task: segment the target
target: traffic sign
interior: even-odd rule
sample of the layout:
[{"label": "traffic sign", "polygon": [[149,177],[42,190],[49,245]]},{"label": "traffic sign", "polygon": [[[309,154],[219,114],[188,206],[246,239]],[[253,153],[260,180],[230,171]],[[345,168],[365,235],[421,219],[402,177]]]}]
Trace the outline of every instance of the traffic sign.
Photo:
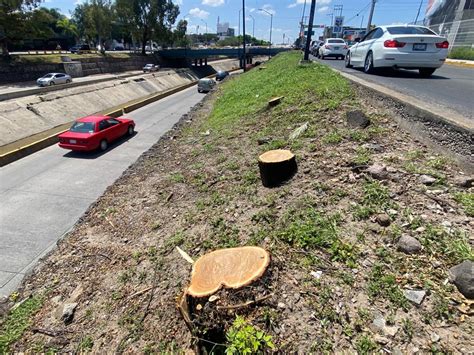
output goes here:
[{"label": "traffic sign", "polygon": [[341,33],[342,31],[342,27],[338,27],[336,26],[335,25],[334,30],[333,32],[336,33]]},{"label": "traffic sign", "polygon": [[[308,31],[304,31],[304,32],[305,37],[308,33]],[[311,33],[312,37],[314,35],[314,31],[312,31]]]},{"label": "traffic sign", "polygon": [[334,23],[335,27],[342,27],[344,19],[344,16],[337,16],[335,17],[335,21]]}]

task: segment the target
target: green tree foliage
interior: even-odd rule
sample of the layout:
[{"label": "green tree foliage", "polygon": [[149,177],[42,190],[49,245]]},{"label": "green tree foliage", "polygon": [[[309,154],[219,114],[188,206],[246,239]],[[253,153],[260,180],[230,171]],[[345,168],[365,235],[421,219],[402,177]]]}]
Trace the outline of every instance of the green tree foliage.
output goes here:
[{"label": "green tree foliage", "polygon": [[103,49],[103,40],[111,35],[112,23],[115,18],[115,13],[114,8],[110,0],[91,0],[77,5],[73,13],[73,18],[77,25],[78,31],[81,37],[86,39],[87,42],[93,42],[100,45]]},{"label": "green tree foliage", "polygon": [[188,40],[186,36],[187,28],[187,24],[188,24],[186,20],[180,20],[177,25],[175,30],[173,33],[173,44],[178,47],[184,47],[188,45]]},{"label": "green tree foliage", "polygon": [[27,24],[28,16],[32,9],[36,7],[40,2],[40,0],[0,0],[0,41],[3,55],[8,57],[9,53],[8,46],[12,41],[23,39],[28,28]]},{"label": "green tree foliage", "polygon": [[[229,37],[222,40],[218,41],[216,45],[221,47],[226,46],[237,46],[242,45],[243,37],[242,35],[234,37]],[[258,46],[268,46],[270,42],[262,40],[259,40],[249,35],[245,35],[246,41],[246,43]]]},{"label": "green tree foliage", "polygon": [[116,5],[118,17],[121,22],[126,24],[133,37],[139,39],[142,44],[142,53],[145,54],[145,48],[149,40],[154,39],[163,43],[168,41],[172,37],[171,26],[175,21],[179,13],[179,7],[170,0],[116,0]]},{"label": "green tree foliage", "polygon": [[77,38],[79,34],[78,29],[75,23],[71,21],[68,18],[64,17],[59,19],[58,19],[56,23],[56,27],[61,31],[61,33],[67,36],[71,36],[75,38]]}]

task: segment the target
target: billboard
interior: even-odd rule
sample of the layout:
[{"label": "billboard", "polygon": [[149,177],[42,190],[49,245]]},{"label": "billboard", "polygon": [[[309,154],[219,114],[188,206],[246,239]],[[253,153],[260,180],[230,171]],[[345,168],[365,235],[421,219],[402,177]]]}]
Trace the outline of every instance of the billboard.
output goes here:
[{"label": "billboard", "polygon": [[426,10],[425,19],[425,25],[430,26],[438,24],[447,23],[455,21],[457,12],[463,9],[459,9],[462,0],[429,0]]}]

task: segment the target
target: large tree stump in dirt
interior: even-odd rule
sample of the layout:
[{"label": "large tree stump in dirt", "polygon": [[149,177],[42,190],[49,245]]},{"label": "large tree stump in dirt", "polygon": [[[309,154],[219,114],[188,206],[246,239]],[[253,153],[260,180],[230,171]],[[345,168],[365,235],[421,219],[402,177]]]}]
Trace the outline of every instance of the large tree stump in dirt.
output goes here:
[{"label": "large tree stump in dirt", "polygon": [[[243,314],[252,311],[253,307],[266,301],[273,297],[272,274],[268,267],[270,262],[270,254],[262,248],[251,246],[231,248],[217,250],[204,255],[193,263],[190,285],[178,300],[177,306],[194,338],[194,349],[197,354],[222,353],[226,348],[220,344],[226,343],[225,334],[234,321],[236,312]],[[185,257],[188,261],[193,260],[189,257]]]},{"label": "large tree stump in dirt", "polygon": [[297,166],[295,156],[291,151],[278,149],[279,150],[274,150],[268,151],[260,155],[258,161],[262,183],[266,187],[273,187],[281,185],[284,182],[290,179],[297,171]]}]

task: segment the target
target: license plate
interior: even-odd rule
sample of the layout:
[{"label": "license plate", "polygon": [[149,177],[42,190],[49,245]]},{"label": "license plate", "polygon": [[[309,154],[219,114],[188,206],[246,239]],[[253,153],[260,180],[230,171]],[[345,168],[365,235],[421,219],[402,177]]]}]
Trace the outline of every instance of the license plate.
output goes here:
[{"label": "license plate", "polygon": [[416,51],[426,51],[427,47],[427,44],[419,44],[415,43],[417,44],[413,44],[413,50]]},{"label": "license plate", "polygon": [[335,50],[339,50],[341,48],[339,47],[334,47]]},{"label": "license plate", "polygon": [[78,142],[76,140],[72,139],[70,139],[70,143],[72,144],[76,144]]}]

